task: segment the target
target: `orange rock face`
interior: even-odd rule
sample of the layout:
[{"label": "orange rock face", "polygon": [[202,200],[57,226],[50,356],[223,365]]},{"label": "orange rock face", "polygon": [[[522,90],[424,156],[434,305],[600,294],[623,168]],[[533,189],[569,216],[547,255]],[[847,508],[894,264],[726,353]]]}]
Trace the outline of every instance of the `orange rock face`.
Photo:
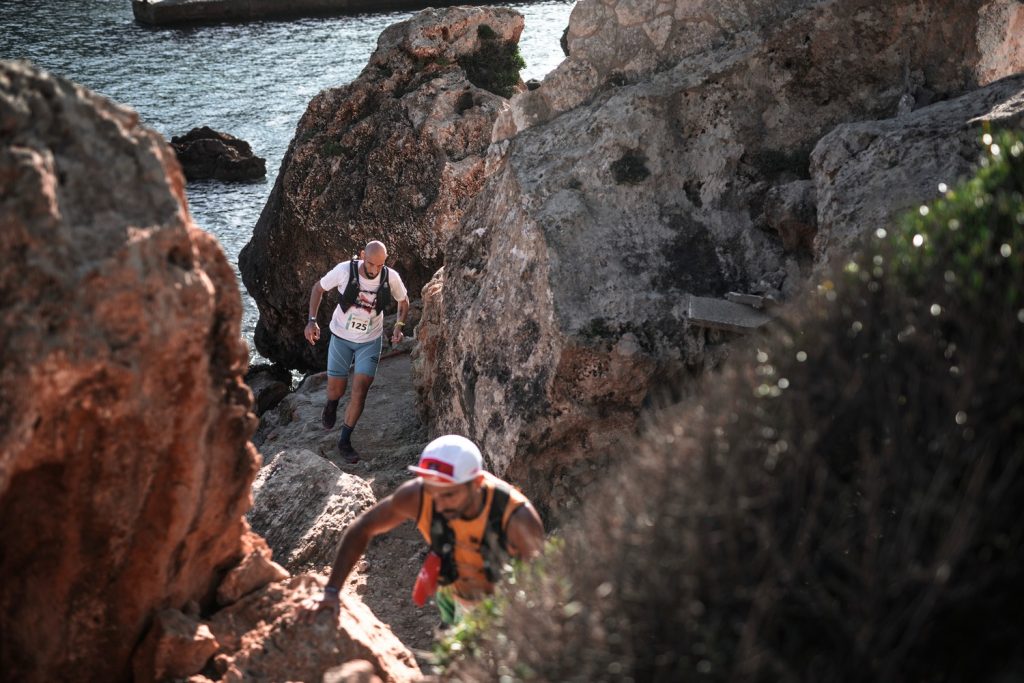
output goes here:
[{"label": "orange rock face", "polygon": [[161,136],[139,125],[136,115],[76,86],[21,64],[0,63],[0,348],[0,642],[0,670],[8,680],[128,680],[132,655],[156,610],[195,601],[208,607],[223,573],[242,557],[243,518],[259,457],[247,440],[255,428],[250,392],[242,381],[247,355],[240,333],[240,298],[231,267],[214,239],[193,225],[184,199],[182,174]]},{"label": "orange rock face", "polygon": [[[384,625],[379,622],[365,605],[342,593],[340,613],[335,622],[328,613],[320,613],[312,623],[300,623],[294,616],[303,602],[321,593],[320,583],[311,576],[303,575],[268,585],[215,614],[209,624],[211,633],[221,645],[222,652],[214,657],[213,664],[218,680],[227,683],[240,683],[244,681],[320,681],[338,676],[335,668],[360,659],[368,663],[374,675],[389,683],[409,683],[423,679],[413,656]],[[358,671],[366,665],[351,664],[348,672],[356,681],[360,680]]]}]

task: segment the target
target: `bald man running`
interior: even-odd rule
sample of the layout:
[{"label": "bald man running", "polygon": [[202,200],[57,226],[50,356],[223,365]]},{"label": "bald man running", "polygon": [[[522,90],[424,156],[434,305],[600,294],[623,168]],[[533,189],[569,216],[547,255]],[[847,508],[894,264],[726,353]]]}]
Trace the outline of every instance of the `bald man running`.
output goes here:
[{"label": "bald man running", "polygon": [[322,425],[329,430],[335,426],[338,404],[348,384],[349,368],[353,368],[352,389],[338,443],[339,454],[347,463],[359,463],[359,457],[351,443],[351,435],[362,413],[367,393],[373,382],[380,356],[384,329],[383,310],[392,301],[398,301],[397,319],[391,337],[391,344],[401,342],[409,304],[406,287],[398,273],[384,265],[387,258],[387,249],[381,241],[370,241],[357,258],[340,263],[313,285],[309,301],[308,321],[303,335],[311,345],[321,337],[316,315],[324,292],[335,287],[340,291],[339,303],[334,309],[330,324],[331,337],[328,354],[327,400],[322,413]]}]

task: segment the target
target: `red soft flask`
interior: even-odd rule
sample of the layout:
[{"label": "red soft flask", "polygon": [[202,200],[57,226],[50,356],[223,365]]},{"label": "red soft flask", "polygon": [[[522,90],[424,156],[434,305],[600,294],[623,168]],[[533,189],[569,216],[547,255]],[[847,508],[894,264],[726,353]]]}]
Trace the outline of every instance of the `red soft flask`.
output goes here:
[{"label": "red soft flask", "polygon": [[441,562],[441,558],[432,551],[427,556],[418,574],[412,593],[412,599],[415,604],[422,607],[430,596],[434,594],[437,588],[438,578]]}]

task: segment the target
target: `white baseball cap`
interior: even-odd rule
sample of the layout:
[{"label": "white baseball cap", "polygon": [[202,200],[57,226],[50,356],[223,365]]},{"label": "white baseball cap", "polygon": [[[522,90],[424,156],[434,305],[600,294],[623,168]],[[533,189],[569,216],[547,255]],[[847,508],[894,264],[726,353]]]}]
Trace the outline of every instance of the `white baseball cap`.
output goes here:
[{"label": "white baseball cap", "polygon": [[466,483],[477,477],[482,471],[482,456],[476,445],[467,438],[457,435],[445,435],[432,440],[423,450],[417,465],[408,467],[409,470],[432,482],[452,485]]}]

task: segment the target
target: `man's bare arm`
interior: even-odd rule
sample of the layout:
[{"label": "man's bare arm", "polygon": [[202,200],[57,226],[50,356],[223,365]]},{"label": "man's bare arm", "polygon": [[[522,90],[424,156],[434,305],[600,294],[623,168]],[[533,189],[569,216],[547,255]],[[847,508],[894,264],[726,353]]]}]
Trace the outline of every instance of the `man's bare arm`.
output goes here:
[{"label": "man's bare arm", "polygon": [[307,324],[304,331],[304,336],[310,344],[314,344],[320,338],[320,331],[316,319],[320,303],[325,290],[321,286],[319,281],[316,281],[311,290],[308,308],[308,317]]},{"label": "man's bare arm", "polygon": [[403,484],[394,492],[360,515],[348,528],[343,535],[327,586],[341,589],[352,568],[365,551],[370,540],[375,536],[386,533],[408,520],[417,518],[421,495],[421,481],[412,480]]},{"label": "man's bare arm", "polygon": [[373,537],[388,532],[407,520],[414,520],[418,515],[421,498],[422,481],[416,478],[403,484],[393,493],[363,513],[351,524],[342,537],[330,577],[325,587],[323,596],[318,600],[308,600],[300,611],[300,620],[308,622],[314,619],[317,611],[339,611],[338,595],[349,574]]},{"label": "man's bare arm", "polygon": [[409,307],[409,300],[407,298],[398,302],[398,308],[395,326],[390,340],[392,344],[396,344],[400,342],[404,336],[404,329],[405,319],[408,313]]},{"label": "man's bare arm", "polygon": [[509,549],[513,557],[530,560],[539,555],[543,551],[544,541],[544,530],[542,522],[538,514],[531,504],[526,503],[515,510],[509,519],[506,531],[509,544]]}]

